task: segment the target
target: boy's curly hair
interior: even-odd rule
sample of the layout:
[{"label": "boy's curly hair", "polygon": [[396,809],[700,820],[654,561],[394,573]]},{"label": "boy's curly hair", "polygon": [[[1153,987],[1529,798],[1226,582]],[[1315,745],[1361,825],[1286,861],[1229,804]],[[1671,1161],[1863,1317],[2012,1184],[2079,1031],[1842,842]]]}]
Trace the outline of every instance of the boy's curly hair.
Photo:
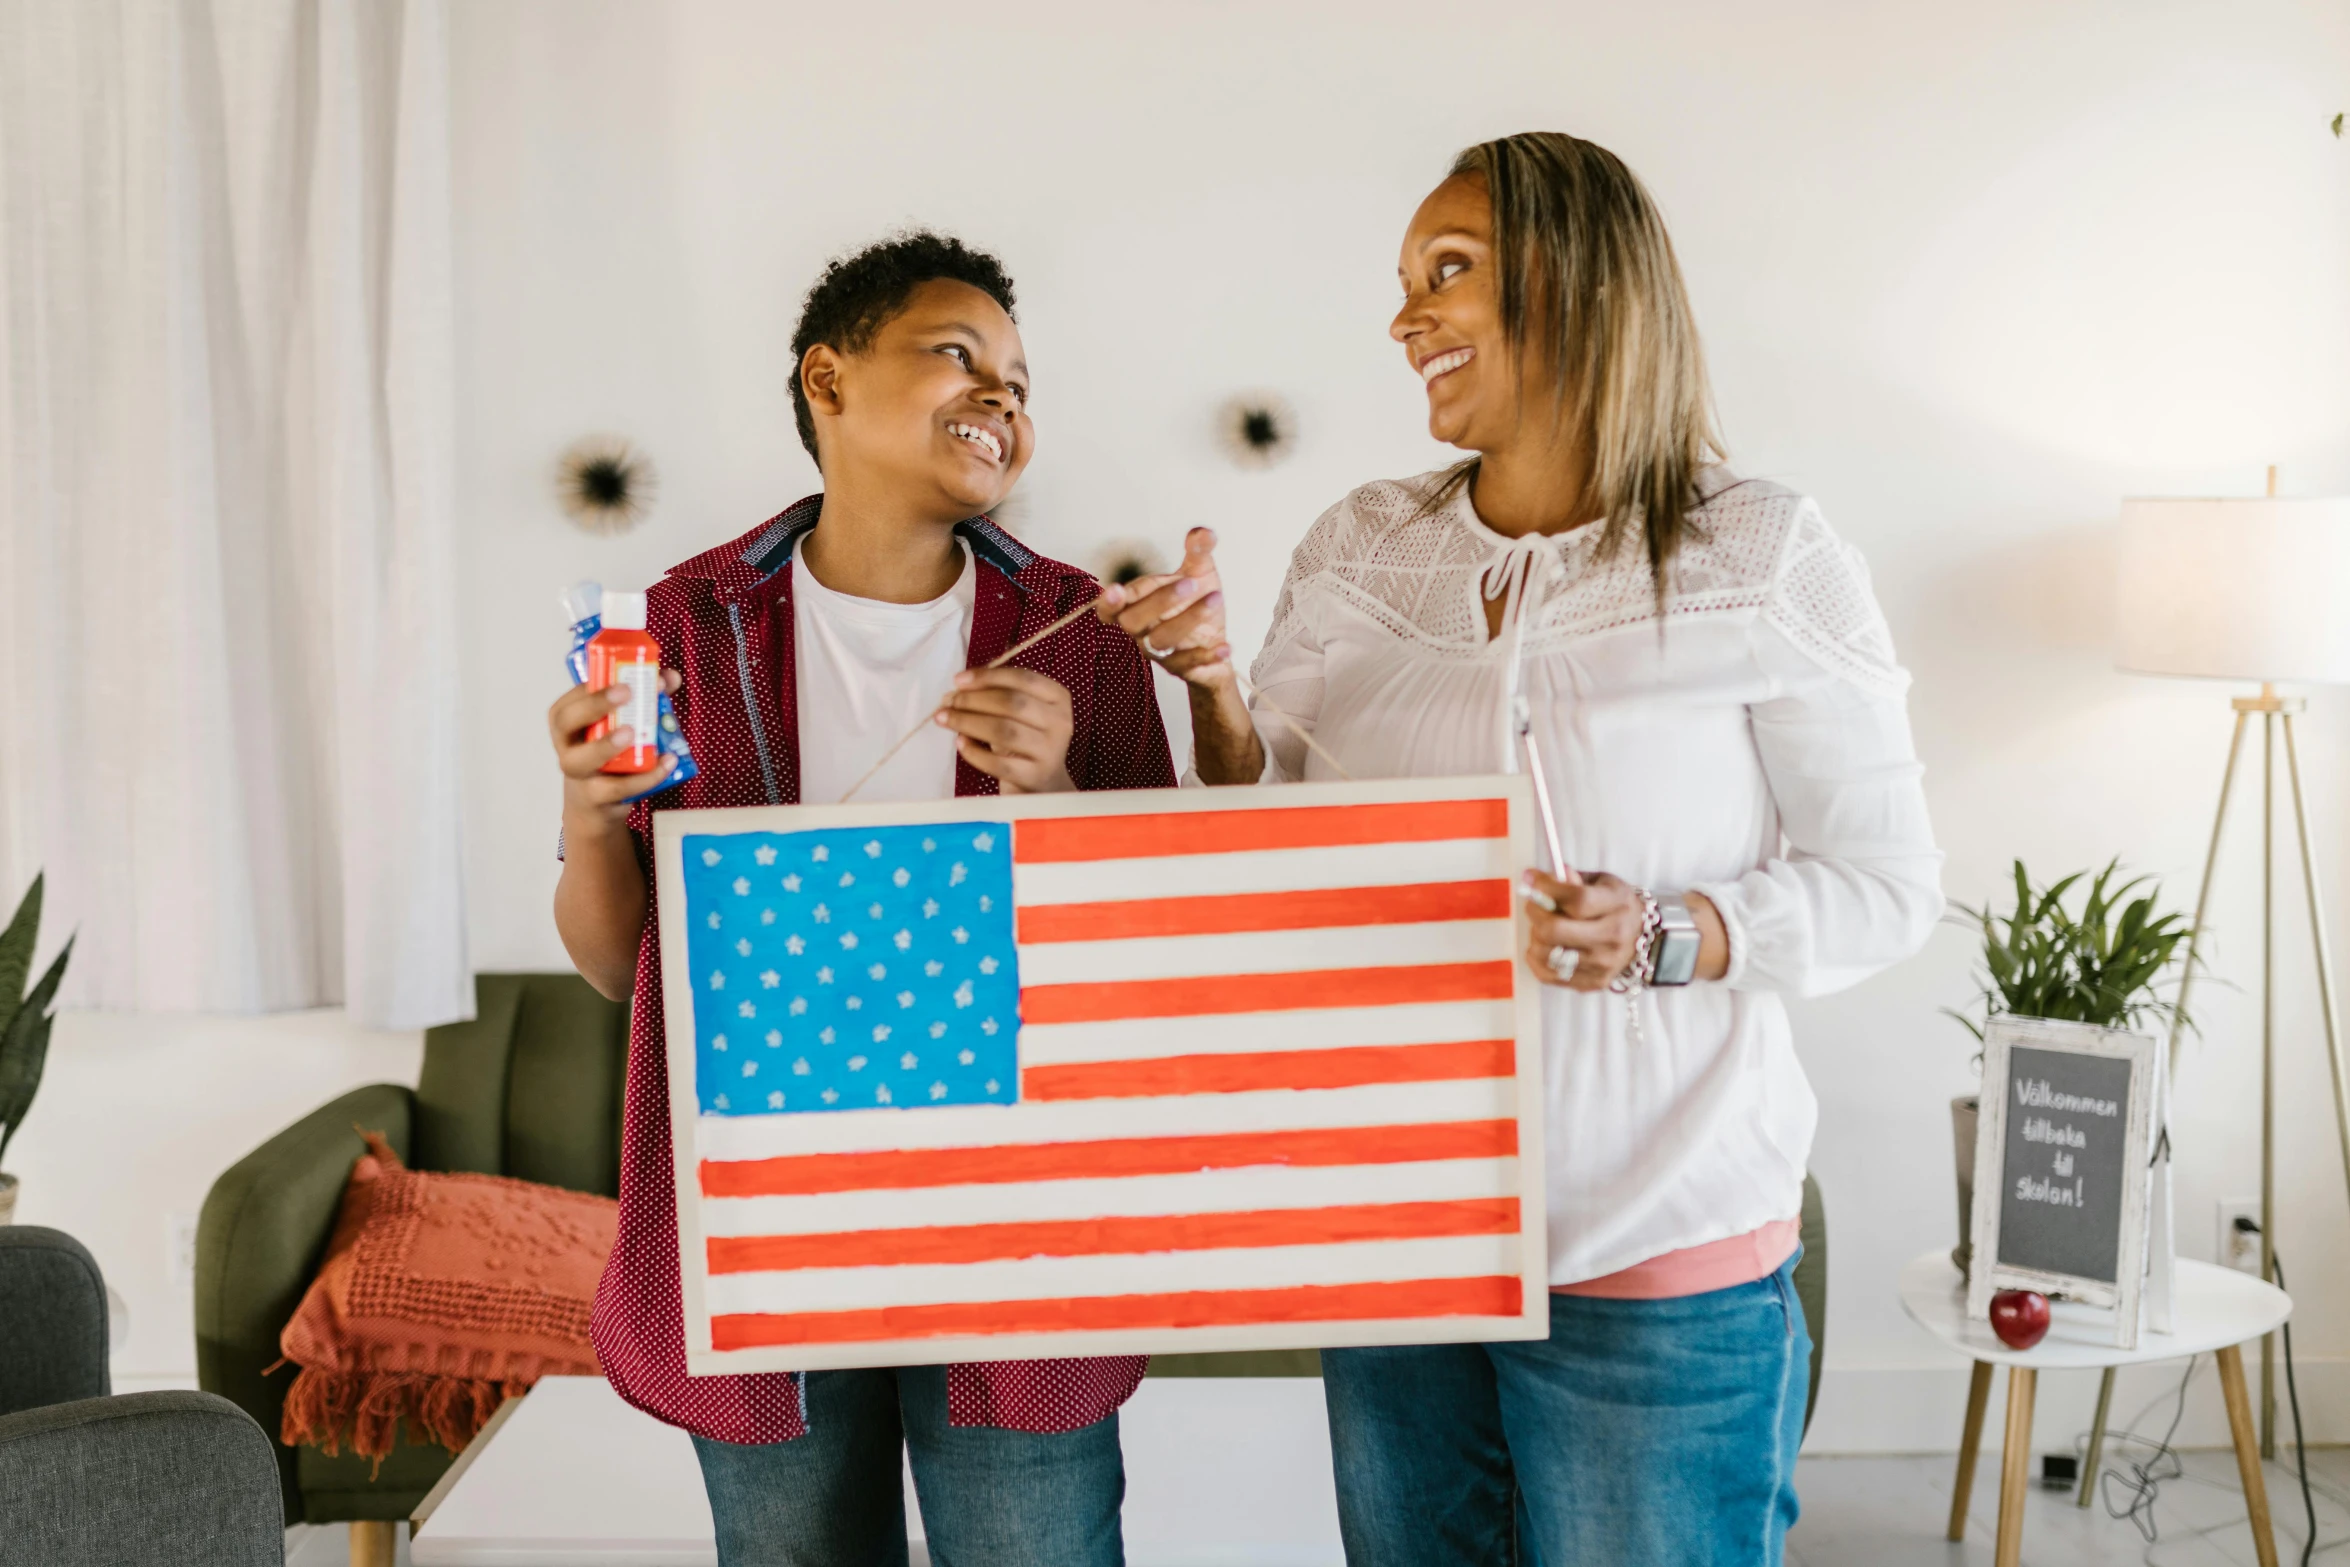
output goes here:
[{"label": "boy's curly hair", "polygon": [[869,346],[875,334],[904,309],[913,292],[924,283],[942,279],[965,283],[991,296],[1016,322],[1015,295],[1011,280],[997,257],[930,230],[905,232],[830,262],[809,291],[791,341],[791,393],[797,431],[811,458],[818,457],[815,428],[799,371],[809,349],[820,342],[844,353],[859,353]]}]

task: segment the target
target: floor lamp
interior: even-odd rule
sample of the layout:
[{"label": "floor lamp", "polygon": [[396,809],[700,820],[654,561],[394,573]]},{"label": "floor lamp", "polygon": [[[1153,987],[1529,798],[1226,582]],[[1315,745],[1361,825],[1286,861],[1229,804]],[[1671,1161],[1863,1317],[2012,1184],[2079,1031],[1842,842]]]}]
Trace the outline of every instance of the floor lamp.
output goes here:
[{"label": "floor lamp", "polygon": [[[2188,1004],[2234,782],[2250,722],[2259,717],[2261,747],[2261,1261],[2263,1277],[2273,1279],[2275,1048],[2275,762],[2281,737],[2296,835],[2346,1184],[2350,1190],[2350,1090],[2335,1012],[2332,961],[2294,729],[2305,702],[2276,692],[2276,683],[2350,683],[2350,615],[2343,611],[2343,588],[2350,583],[2350,498],[2279,499],[2272,467],[2265,499],[2132,499],[2121,508],[2116,664],[2126,671],[2259,683],[2259,694],[2234,697],[2235,722],[2177,999]],[[2261,1436],[2263,1457],[2275,1457],[2274,1334],[2263,1341],[2261,1357]],[[2112,1371],[2100,1393],[2090,1469],[2110,1399]],[[2169,1064],[2176,1080],[2184,1030],[2173,1025]],[[2093,1474],[2083,1475],[2081,1501],[2085,1505]]]}]

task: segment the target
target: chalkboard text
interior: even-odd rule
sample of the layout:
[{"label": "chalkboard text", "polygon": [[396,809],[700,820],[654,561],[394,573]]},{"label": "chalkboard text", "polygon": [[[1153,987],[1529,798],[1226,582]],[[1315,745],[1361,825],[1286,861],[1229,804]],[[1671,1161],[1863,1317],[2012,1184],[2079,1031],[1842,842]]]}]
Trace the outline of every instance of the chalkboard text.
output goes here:
[{"label": "chalkboard text", "polygon": [[2075,1112],[2111,1117],[2119,1114],[2118,1102],[2055,1091],[2045,1079],[2018,1080],[2014,1085],[2018,1103],[2028,1108]]}]

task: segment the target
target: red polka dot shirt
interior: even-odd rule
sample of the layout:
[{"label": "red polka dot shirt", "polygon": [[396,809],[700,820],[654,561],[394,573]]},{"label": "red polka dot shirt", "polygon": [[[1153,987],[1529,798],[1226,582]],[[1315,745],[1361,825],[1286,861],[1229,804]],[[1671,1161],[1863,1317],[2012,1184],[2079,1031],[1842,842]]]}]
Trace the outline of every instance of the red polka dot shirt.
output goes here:
[{"label": "red polka dot shirt", "polygon": [[[754,532],[675,567],[648,595],[648,628],[683,681],[674,703],[700,775],[634,807],[629,820],[650,883],[653,812],[665,809],[797,803],[800,775],[791,586],[793,545],[817,521],[822,497],[812,495]],[[649,918],[636,969],[625,1098],[618,1235],[594,1304],[593,1339],[605,1375],[626,1400],[662,1420],[707,1438],[745,1444],[790,1440],[808,1430],[801,1378],[795,1374],[688,1376],[685,1365],[657,922]],[[1175,781],[1149,668],[1127,639],[1086,616],[1019,656],[1015,664],[1049,675],[1070,691],[1075,714],[1068,770],[1081,790],[1167,787]],[[1094,1424],[1131,1397],[1148,1362],[1131,1357],[986,1362],[948,1367],[951,1424],[1051,1433]],[[1098,587],[1082,570],[1037,556],[981,517],[957,527],[979,562],[969,662],[976,667],[1093,597]],[[957,795],[994,795],[996,780],[957,760]]]}]

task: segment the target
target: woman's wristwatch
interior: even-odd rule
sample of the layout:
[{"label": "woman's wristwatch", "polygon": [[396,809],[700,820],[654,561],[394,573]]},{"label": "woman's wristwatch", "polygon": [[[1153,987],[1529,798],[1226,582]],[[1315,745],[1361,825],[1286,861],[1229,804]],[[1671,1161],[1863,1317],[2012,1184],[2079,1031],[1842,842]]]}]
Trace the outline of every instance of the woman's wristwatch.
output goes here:
[{"label": "woman's wristwatch", "polygon": [[1608,988],[1619,994],[1633,995],[1650,986],[1675,987],[1688,985],[1695,976],[1702,936],[1683,898],[1675,894],[1661,899],[1644,889],[1637,889],[1644,909],[1632,959]]},{"label": "woman's wristwatch", "polygon": [[1696,975],[1702,935],[1683,897],[1676,895],[1650,901],[1650,919],[1656,922],[1653,935],[1648,944],[1648,972],[1645,978],[1646,985],[1670,987],[1688,985]]}]

